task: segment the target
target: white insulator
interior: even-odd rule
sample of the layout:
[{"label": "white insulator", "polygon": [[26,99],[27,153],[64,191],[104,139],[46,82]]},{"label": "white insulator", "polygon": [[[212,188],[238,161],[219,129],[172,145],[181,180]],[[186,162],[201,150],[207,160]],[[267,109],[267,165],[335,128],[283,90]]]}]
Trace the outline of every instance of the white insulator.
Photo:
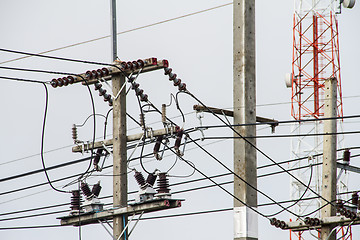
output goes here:
[{"label": "white insulator", "polygon": [[343,0],[343,6],[346,8],[350,8],[350,9],[354,7],[355,3],[355,0]]},{"label": "white insulator", "polygon": [[78,142],[77,135],[77,128],[75,124],[73,124],[72,127],[72,137],[74,141],[74,143],[77,143]]}]

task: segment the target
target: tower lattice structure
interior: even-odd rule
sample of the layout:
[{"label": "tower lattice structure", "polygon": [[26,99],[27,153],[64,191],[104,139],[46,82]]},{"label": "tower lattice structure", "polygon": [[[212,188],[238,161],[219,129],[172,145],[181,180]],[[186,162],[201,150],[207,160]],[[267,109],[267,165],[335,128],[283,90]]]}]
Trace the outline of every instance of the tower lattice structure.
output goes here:
[{"label": "tower lattice structure", "polygon": [[[291,82],[291,115],[296,120],[315,120],[324,116],[324,84],[326,79],[331,78],[336,78],[338,94],[337,105],[338,116],[343,117],[343,111],[340,67],[339,44],[339,37],[337,17],[336,13],[340,4],[339,1],[327,0],[294,0],[295,8],[293,20],[293,44]],[[298,136],[291,139],[291,159],[298,159],[288,164],[288,167],[299,180],[306,184],[317,193],[321,194],[322,153],[323,149],[322,144],[322,136],[320,135],[323,131],[323,122],[319,121],[300,121],[292,125],[291,133]],[[303,199],[293,206],[292,211],[299,215],[313,213],[309,216],[320,217],[320,211],[321,203],[319,198],[296,180],[292,178],[290,180],[290,198],[293,200]],[[347,173],[341,173],[338,178],[338,192],[345,192],[347,189]],[[305,232],[290,233],[290,239],[305,239]],[[343,147],[343,136],[338,134],[338,149]],[[342,127],[342,122],[340,120],[338,124],[339,131]],[[297,219],[293,215],[289,217],[292,221]],[[341,158],[342,152],[338,151],[338,158]]]}]

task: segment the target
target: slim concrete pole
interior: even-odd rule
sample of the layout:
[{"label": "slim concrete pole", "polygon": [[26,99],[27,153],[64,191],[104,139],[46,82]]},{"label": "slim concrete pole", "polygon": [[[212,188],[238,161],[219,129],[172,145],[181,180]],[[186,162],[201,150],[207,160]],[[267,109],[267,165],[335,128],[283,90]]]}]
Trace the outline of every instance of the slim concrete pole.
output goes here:
[{"label": "slim concrete pole", "polygon": [[[127,138],[126,131],[127,127],[126,120],[126,94],[124,90],[117,99],[113,103],[113,176],[113,208],[127,206]],[[117,58],[117,36],[116,13],[116,0],[111,0],[111,21],[112,59],[114,62]],[[127,215],[123,215],[121,216],[117,216],[113,218],[113,235],[115,239],[118,239],[120,235],[127,223]],[[113,94],[115,97],[125,82],[125,76],[118,74],[113,76],[112,81],[112,88]],[[120,240],[128,239],[127,231],[122,236]]]},{"label": "slim concrete pole", "polygon": [[[336,167],[336,159],[337,139],[337,135],[325,135],[323,141],[323,162],[322,169],[323,167],[322,180],[322,197],[326,199],[327,201],[335,203],[336,197],[336,180],[337,176]],[[324,113],[324,118],[332,118],[337,116],[337,81],[334,77],[329,79],[325,80],[325,90]],[[336,226],[328,225],[326,226],[322,226],[321,231],[321,240],[336,240],[336,231],[330,233]],[[324,133],[337,133],[337,119],[331,120],[324,120]],[[336,215],[336,208],[329,204],[328,205],[321,209],[321,217],[328,217]],[[328,203],[323,200],[321,205],[325,205]]]},{"label": "slim concrete pole", "polygon": [[[113,175],[113,207],[123,207],[127,206],[127,142],[126,131],[127,127],[126,120],[126,91],[122,91],[120,95],[113,103]],[[114,217],[113,222],[113,235],[117,240],[120,235],[124,227],[127,223],[127,215],[120,216]],[[113,75],[112,83],[112,87],[113,93],[116,96],[125,81],[125,77],[121,74]],[[127,239],[127,230],[126,233],[119,239],[123,240]]]},{"label": "slim concrete pole", "polygon": [[[234,0],[233,5],[233,87],[234,119],[234,124],[252,123],[256,123],[256,80],[255,57],[255,0]],[[248,143],[240,139],[234,139],[234,171],[254,187],[257,187],[257,173],[256,169],[257,165],[256,154],[256,150]],[[258,239],[258,231],[257,214],[250,209],[234,199],[234,240],[253,240]],[[234,179],[234,195],[250,206],[257,208],[257,192],[245,184],[235,176]],[[236,130],[243,136],[256,136],[256,126],[246,126],[244,127],[236,127]],[[254,138],[249,140],[255,145],[256,141]]]}]

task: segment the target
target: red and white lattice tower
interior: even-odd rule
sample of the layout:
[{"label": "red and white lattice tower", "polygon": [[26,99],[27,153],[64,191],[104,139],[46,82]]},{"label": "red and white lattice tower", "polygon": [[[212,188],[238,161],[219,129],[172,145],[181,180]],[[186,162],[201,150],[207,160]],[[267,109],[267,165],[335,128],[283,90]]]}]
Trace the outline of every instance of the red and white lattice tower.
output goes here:
[{"label": "red and white lattice tower", "polygon": [[[298,120],[317,119],[323,117],[324,113],[324,85],[325,79],[332,78],[337,78],[338,100],[338,116],[343,117],[343,111],[340,68],[339,45],[339,34],[338,29],[337,14],[340,10],[340,0],[295,0],[295,9],[293,21],[293,43],[292,66],[292,73],[287,76],[287,86],[292,88],[291,101],[291,114],[294,119]],[[303,183],[310,184],[310,188],[321,194],[322,153],[323,149],[322,144],[322,136],[318,134],[323,132],[323,123],[320,121],[301,121],[292,125],[292,134],[299,136],[292,138],[291,147],[291,159],[299,159],[290,163],[288,167],[296,177],[300,179]],[[302,215],[312,213],[309,217],[319,217],[320,213],[321,201],[310,191],[306,191],[306,188],[293,178],[290,181],[290,196],[292,200],[303,199],[296,204],[291,210],[297,214]],[[337,184],[338,188],[338,193],[347,191],[347,173],[338,171],[339,175]],[[290,233],[290,239],[304,239],[305,233],[298,232],[296,233]],[[343,147],[343,136],[338,135],[338,149]],[[338,131],[341,131],[342,126],[342,122],[338,121]],[[351,234],[341,239],[352,239]],[[338,151],[338,158],[341,158],[342,152]],[[296,216],[290,216],[292,221],[296,220]]]}]

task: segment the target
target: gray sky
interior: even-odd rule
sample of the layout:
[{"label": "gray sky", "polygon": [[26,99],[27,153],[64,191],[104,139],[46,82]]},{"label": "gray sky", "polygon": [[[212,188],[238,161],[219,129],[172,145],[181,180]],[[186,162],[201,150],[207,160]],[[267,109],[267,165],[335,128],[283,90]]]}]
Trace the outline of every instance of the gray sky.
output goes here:
[{"label": "gray sky", "polygon": [[[156,57],[160,59],[168,59],[173,70],[187,85],[189,90],[208,105],[224,108],[232,108],[232,4],[218,9],[143,29],[118,35],[118,53],[121,60],[136,60],[140,58]],[[110,1],[81,0],[47,1],[2,0],[0,4],[0,48],[37,53],[104,36],[110,35]],[[257,72],[257,115],[282,120],[290,120],[290,90],[285,87],[284,75],[291,70],[293,1],[258,1],[256,2]],[[2,116],[0,121],[2,128],[0,139],[2,148],[0,179],[6,177],[41,168],[40,145],[45,98],[43,85],[1,80],[2,93],[0,97]],[[80,124],[92,113],[89,94],[86,88],[78,84],[57,89],[49,88],[49,108],[45,136],[45,150],[50,152],[45,154],[46,165],[50,166],[76,159],[83,158],[81,154],[72,153],[71,124]],[[184,217],[142,221],[137,225],[132,238],[183,239],[233,239],[232,211],[218,213]],[[151,1],[118,1],[118,32],[124,31],[194,12],[228,3],[220,0],[174,1],[157,0]],[[357,4],[352,10],[344,9],[342,14],[338,16],[344,103],[344,115],[359,114],[358,102],[360,97],[357,70],[360,64],[356,57],[360,55],[358,44],[360,36],[360,9]],[[53,191],[46,185],[10,194],[0,195],[0,213],[70,202],[70,196]],[[232,198],[219,188],[208,189],[173,195],[186,200],[182,208],[145,215],[152,216],[228,208],[232,208]],[[47,55],[101,62],[111,62],[110,37],[101,40],[53,52]],[[160,70],[139,76],[139,83],[154,104],[160,107],[162,103],[169,103],[171,92],[176,94],[176,90]],[[22,68],[81,73],[99,66],[40,58],[28,58],[1,65]],[[30,239],[78,239],[78,229],[71,227],[0,231],[1,239],[25,238]],[[289,199],[289,178],[285,173],[277,176],[258,179],[258,187],[278,201]],[[192,162],[209,176],[227,172],[200,150],[190,150],[195,145],[188,145],[184,157]],[[290,139],[264,139],[258,141],[258,146],[277,161],[289,159]],[[47,216],[16,220],[0,221],[0,228],[22,226],[59,224],[56,218],[67,213],[60,213]],[[211,144],[206,147],[228,166],[232,167],[232,142],[228,140],[217,143],[205,140],[202,144]],[[45,174],[40,174],[0,183],[0,193],[46,181]],[[198,126],[199,122],[191,107],[198,102],[183,94],[179,94],[179,103],[186,116],[185,128]],[[288,232],[272,228],[268,221],[259,217],[259,239],[288,239]],[[7,76],[48,81],[55,77],[49,74],[18,72],[0,69],[0,76]],[[50,178],[55,179],[83,172],[87,166],[87,162],[69,167],[49,171]],[[82,239],[110,238],[100,225],[82,226]],[[103,188],[100,196],[106,196],[112,193],[112,177],[95,177],[88,180],[92,184],[101,179]],[[174,156],[169,156],[161,162],[150,161],[145,165],[150,169],[159,168],[165,171],[174,161]],[[137,119],[139,111],[134,94],[130,91],[128,99],[128,112]],[[185,164],[179,161],[171,173],[175,175],[188,175],[192,170]],[[93,90],[97,113],[105,114],[110,109]],[[79,139],[91,140],[92,120],[79,130]],[[354,119],[344,123],[344,131],[354,131],[360,128],[359,122]],[[54,211],[67,210],[68,206],[17,215],[0,216],[0,220],[9,217]],[[210,184],[204,180],[200,183],[173,187],[172,192]],[[345,137],[345,146],[358,146],[358,134]],[[22,56],[0,52],[0,62]],[[356,190],[359,176],[350,175],[350,190]],[[206,136],[230,135],[229,131],[205,131]],[[204,115],[203,124],[222,124],[209,115]],[[128,134],[134,134],[141,130],[129,119]],[[99,117],[97,121],[97,136],[102,137],[103,118]],[[160,121],[160,116],[151,113],[147,115],[147,123]],[[290,133],[290,126],[277,127],[277,135]],[[199,173],[190,178],[171,178],[170,183],[199,178]],[[180,116],[173,103],[168,112],[168,116]],[[270,135],[270,129],[259,126],[258,135]],[[136,190],[135,179],[129,174],[129,190]],[[276,206],[259,209],[265,213],[277,212]],[[269,164],[268,160],[258,155],[258,165]],[[354,236],[360,235],[359,228],[354,226]],[[229,176],[217,180],[221,182],[232,180]],[[61,187],[69,181],[63,181],[54,185]],[[284,213],[278,218],[287,220],[288,214]],[[280,170],[273,168],[260,173],[265,173]],[[259,197],[259,204],[269,201]],[[177,124],[181,124],[181,118],[174,118]],[[104,203],[110,203],[112,199],[105,199]],[[232,185],[226,185],[226,189],[232,189]],[[285,103],[266,106],[270,103]],[[75,184],[66,190],[75,189]],[[359,165],[354,158],[354,165]],[[194,137],[201,136],[197,132]]]}]

